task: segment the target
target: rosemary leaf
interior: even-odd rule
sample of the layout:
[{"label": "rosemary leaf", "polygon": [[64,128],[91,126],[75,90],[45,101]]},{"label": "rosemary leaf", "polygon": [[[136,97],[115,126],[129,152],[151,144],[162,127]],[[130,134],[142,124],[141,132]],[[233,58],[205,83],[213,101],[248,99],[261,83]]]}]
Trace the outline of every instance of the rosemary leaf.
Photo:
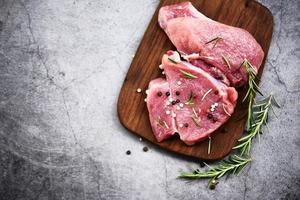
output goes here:
[{"label": "rosemary leaf", "polygon": [[231,66],[229,61],[227,57],[223,55],[222,56],[222,57],[225,63],[228,67],[230,70],[231,68]]},{"label": "rosemary leaf", "polygon": [[188,99],[185,104],[187,105],[191,105],[194,104],[194,95],[192,91],[191,91]]},{"label": "rosemary leaf", "polygon": [[196,126],[201,127],[199,118],[196,117],[194,116],[193,115],[192,119]]},{"label": "rosemary leaf", "polygon": [[209,137],[208,144],[208,154],[212,153],[211,152],[211,137]]},{"label": "rosemary leaf", "polygon": [[202,102],[208,94],[213,90],[211,89],[209,89],[203,96],[201,100]]},{"label": "rosemary leaf", "polygon": [[178,62],[173,59],[169,57],[168,56],[168,60],[175,64],[178,64]]},{"label": "rosemary leaf", "polygon": [[183,70],[180,70],[180,71],[183,75],[185,78],[194,79],[196,79],[198,77],[190,73]]},{"label": "rosemary leaf", "polygon": [[212,48],[216,48],[215,47],[219,41],[223,39],[224,38],[218,37],[216,37],[214,38],[204,44],[208,44],[214,42],[214,44]]}]

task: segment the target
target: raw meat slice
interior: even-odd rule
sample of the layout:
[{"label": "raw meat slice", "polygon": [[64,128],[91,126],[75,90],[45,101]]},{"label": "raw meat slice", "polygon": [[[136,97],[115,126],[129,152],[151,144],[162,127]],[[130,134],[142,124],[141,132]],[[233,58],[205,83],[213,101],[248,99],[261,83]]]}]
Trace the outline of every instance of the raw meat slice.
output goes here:
[{"label": "raw meat slice", "polygon": [[171,90],[170,101],[175,101],[176,103],[173,110],[176,124],[180,138],[184,142],[189,145],[191,145],[208,137],[219,127],[227,121],[233,112],[235,107],[238,94],[234,87],[229,87],[213,78],[211,75],[199,68],[194,66],[187,62],[180,61],[180,57],[178,53],[173,51],[169,51],[163,56],[162,63],[162,67],[165,71],[166,77]]},{"label": "raw meat slice", "polygon": [[247,80],[247,73],[244,67],[241,67],[244,59],[246,59],[258,70],[264,58],[264,52],[260,46],[250,33],[245,30],[219,23],[208,18],[196,10],[190,2],[186,2],[178,4],[162,7],[159,12],[159,25],[163,28],[178,51],[194,65],[198,67],[203,66],[203,62],[207,63],[213,67],[204,69],[213,75],[212,71],[215,71],[214,67],[218,69],[228,78],[232,86],[237,87],[244,85]]},{"label": "raw meat slice", "polygon": [[169,102],[170,90],[168,82],[165,79],[159,78],[151,81],[149,84],[147,99],[147,106],[149,113],[150,122],[155,136],[158,142],[160,142],[168,138],[173,135],[177,131],[175,123],[175,119],[172,117],[173,111],[173,105]]}]

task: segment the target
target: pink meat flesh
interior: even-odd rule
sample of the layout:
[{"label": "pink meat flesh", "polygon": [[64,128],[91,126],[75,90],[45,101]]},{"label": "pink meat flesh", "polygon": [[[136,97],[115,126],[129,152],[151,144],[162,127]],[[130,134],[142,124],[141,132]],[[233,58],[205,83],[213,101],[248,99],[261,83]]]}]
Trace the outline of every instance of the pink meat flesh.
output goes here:
[{"label": "pink meat flesh", "polygon": [[[216,80],[206,72],[197,67],[193,66],[189,63],[181,61],[178,52],[170,51],[162,57],[162,66],[165,71],[167,82],[162,79],[157,79],[150,82],[147,100],[147,104],[149,112],[151,124],[155,135],[159,142],[178,132],[182,141],[189,145],[191,145],[208,137],[219,127],[226,122],[234,110],[237,98],[237,93],[235,89],[227,86],[221,82]],[[158,126],[155,120],[159,116],[173,127],[169,129]],[[163,95],[159,97],[157,93],[162,91]],[[165,94],[166,91],[170,91],[168,98]]]},{"label": "pink meat flesh", "polygon": [[261,47],[249,32],[245,30],[219,23],[208,18],[196,10],[190,2],[185,2],[183,3],[162,7],[159,12],[159,24],[165,31],[179,52],[184,56],[186,56],[189,62],[198,67],[203,66],[203,62],[207,63],[210,67],[202,68],[213,76],[215,76],[213,72],[218,69],[228,78],[232,86],[237,87],[244,85],[247,80],[247,74],[245,68],[240,66],[245,58],[258,70],[264,58],[264,53]]},{"label": "pink meat flesh", "polygon": [[[149,84],[147,100],[147,106],[149,113],[150,122],[155,136],[158,142],[160,142],[168,138],[173,135],[177,131],[174,118],[172,118],[173,106],[172,107],[170,103],[168,103],[168,97],[165,93],[170,92],[169,84],[168,83],[165,79],[159,78],[151,81]],[[171,112],[167,115],[167,111]]]}]

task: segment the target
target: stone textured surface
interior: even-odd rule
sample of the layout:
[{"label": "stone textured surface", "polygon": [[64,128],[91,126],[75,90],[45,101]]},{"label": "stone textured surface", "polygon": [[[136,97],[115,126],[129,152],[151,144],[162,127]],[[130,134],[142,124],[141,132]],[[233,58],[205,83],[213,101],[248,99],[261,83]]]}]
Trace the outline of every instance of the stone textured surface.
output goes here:
[{"label": "stone textured surface", "polygon": [[[184,181],[176,178],[181,170],[190,170],[200,165],[196,162],[168,153],[138,139],[126,131],[119,123],[116,112],[117,96],[129,65],[159,0],[130,0],[126,1],[114,0],[43,0],[0,0],[0,199],[170,199],[299,199],[300,179],[300,66],[300,29],[300,2],[296,0],[283,1],[264,0],[260,1],[271,10],[275,19],[275,27],[273,40],[262,80],[262,88],[266,93],[273,91],[282,107],[277,113],[277,120],[272,116],[269,125],[269,131],[262,136],[260,143],[256,142],[253,149],[254,161],[248,169],[238,177],[223,179],[214,191],[208,190],[206,181]],[[144,145],[150,146],[150,151],[146,152],[141,151]],[[129,149],[133,152],[129,157],[124,153]]]}]

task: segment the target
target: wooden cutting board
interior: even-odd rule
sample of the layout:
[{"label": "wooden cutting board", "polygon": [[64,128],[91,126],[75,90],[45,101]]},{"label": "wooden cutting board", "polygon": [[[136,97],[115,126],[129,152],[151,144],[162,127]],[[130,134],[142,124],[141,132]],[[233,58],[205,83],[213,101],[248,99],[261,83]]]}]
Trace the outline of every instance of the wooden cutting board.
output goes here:
[{"label": "wooden cutting board", "polygon": [[[161,0],[159,5],[145,33],[126,76],[118,100],[118,112],[119,118],[124,127],[125,127],[138,137],[141,137],[167,150],[188,156],[204,160],[213,160],[220,159],[227,155],[240,137],[245,127],[247,111],[247,104],[240,101],[244,96],[247,89],[246,87],[238,89],[239,99],[234,113],[227,123],[226,123],[213,134],[212,139],[212,146],[210,155],[207,153],[208,149],[208,139],[191,146],[186,145],[176,137],[160,143],[157,142],[154,136],[150,125],[147,108],[144,100],[146,96],[145,92],[151,80],[162,76],[158,67],[161,63],[162,55],[168,50],[174,50],[176,49],[172,44],[165,33],[159,26],[157,21],[159,8],[165,5],[173,4],[183,2],[183,0]],[[202,13],[212,19],[228,25],[244,28],[250,32],[256,39],[262,47],[267,56],[273,30],[273,17],[270,11],[260,4],[254,1],[238,0],[191,0],[192,4]],[[259,77],[261,76],[264,66],[260,66]],[[143,93],[136,93],[137,88],[141,88]]]}]

